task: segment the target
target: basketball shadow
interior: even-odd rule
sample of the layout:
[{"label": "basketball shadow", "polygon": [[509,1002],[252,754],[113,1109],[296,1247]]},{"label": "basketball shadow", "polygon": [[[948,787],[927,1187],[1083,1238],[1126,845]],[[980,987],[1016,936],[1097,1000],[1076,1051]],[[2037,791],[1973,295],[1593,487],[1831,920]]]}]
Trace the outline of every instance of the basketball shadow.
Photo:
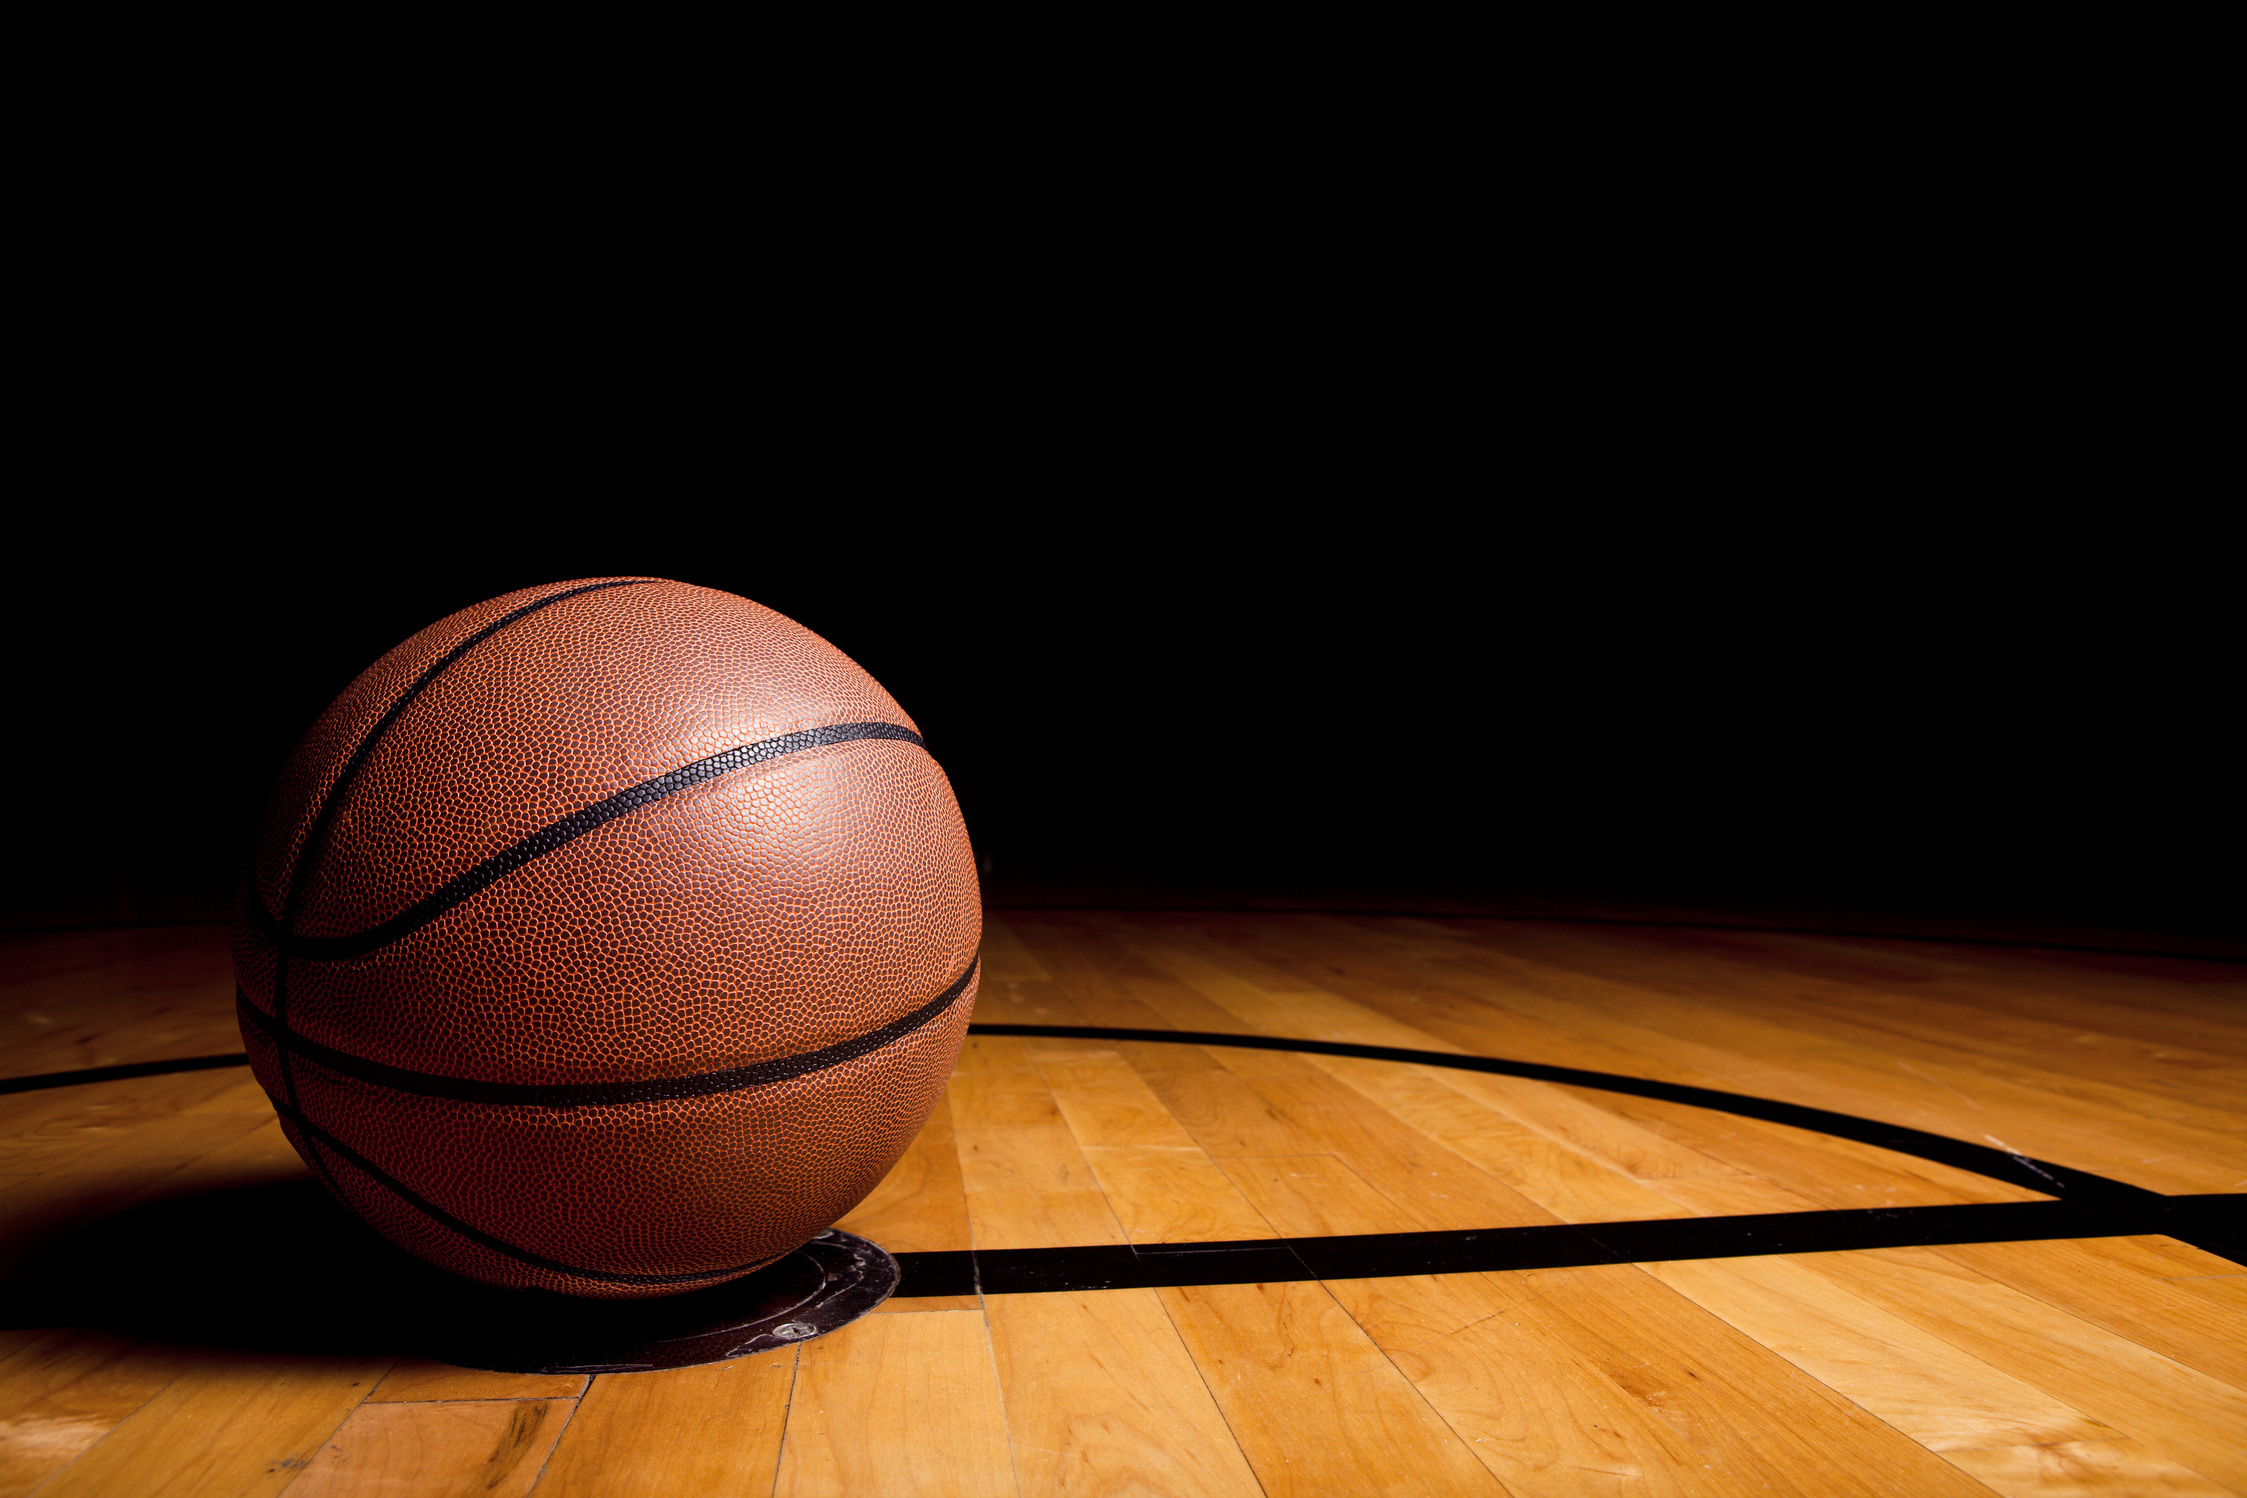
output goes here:
[{"label": "basketball shadow", "polygon": [[0,1329],[69,1326],[108,1329],[139,1339],[242,1350],[352,1356],[420,1355],[465,1366],[528,1372],[633,1370],[698,1362],[754,1351],[838,1326],[886,1297],[897,1272],[885,1255],[847,1234],[825,1234],[763,1271],[710,1288],[652,1299],[604,1301],[484,1286],[447,1274],[399,1250],[336,1205],[312,1180],[304,1179],[167,1199],[100,1218],[51,1241],[16,1278],[0,1286]]},{"label": "basketball shadow", "polygon": [[0,1287],[0,1327],[86,1326],[159,1340],[257,1350],[351,1354],[396,1351],[400,1315],[413,1316],[427,1276],[416,1263],[340,1211],[312,1180],[296,1180],[172,1198],[94,1219],[50,1240],[19,1276]]}]

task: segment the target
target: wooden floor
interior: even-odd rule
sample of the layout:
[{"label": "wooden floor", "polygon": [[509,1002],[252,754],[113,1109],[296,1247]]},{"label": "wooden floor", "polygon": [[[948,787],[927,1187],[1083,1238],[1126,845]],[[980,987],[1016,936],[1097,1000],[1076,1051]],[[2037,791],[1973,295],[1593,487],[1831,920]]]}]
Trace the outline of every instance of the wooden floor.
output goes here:
[{"label": "wooden floor", "polygon": [[[908,1300],[806,1346],[678,1372],[542,1378],[474,1372],[391,1356],[244,1353],[67,1325],[0,1324],[0,1494],[589,1495],[786,1493],[2247,1494],[2247,1270],[2173,1239],[2148,1236],[1724,1258],[1413,1277]],[[978,1021],[1261,1033],[1504,1057],[1711,1087],[1906,1124],[2174,1194],[2247,1190],[2247,967],[1938,944],[1482,921],[1301,915],[1006,913],[990,920]],[[1364,1059],[1176,1044],[984,1037],[971,1040],[944,1103],[897,1172],[844,1224],[898,1252],[1247,1239],[2034,1199],[2035,1193],[1941,1165],[1773,1123],[1584,1088]],[[257,1087],[237,1068],[83,1084],[0,1096],[0,1281],[20,1282],[76,1227],[127,1206],[302,1175]],[[239,1050],[222,929],[188,927],[0,939],[0,1074],[18,1076]]]}]

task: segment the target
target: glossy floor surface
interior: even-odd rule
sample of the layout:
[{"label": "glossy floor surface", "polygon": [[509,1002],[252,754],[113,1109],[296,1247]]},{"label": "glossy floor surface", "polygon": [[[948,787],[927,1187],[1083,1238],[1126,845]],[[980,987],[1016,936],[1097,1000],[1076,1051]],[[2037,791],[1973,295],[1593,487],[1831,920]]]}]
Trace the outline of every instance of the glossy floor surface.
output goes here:
[{"label": "glossy floor surface", "polygon": [[[0,1494],[1098,1494],[2247,1494],[2247,1269],[2163,1233],[1757,1254],[1679,1229],[1677,1258],[1415,1276],[1378,1235],[2041,1200],[2028,1187],[1786,1124],[1610,1090],[1360,1057],[1124,1039],[974,1037],[942,1105],[901,1166],[844,1225],[902,1254],[1363,1236],[1362,1277],[1233,1283],[1222,1268],[1136,1288],[902,1298],[845,1330],[798,1347],[675,1372],[550,1377],[469,1372],[321,1332],[354,1288],[277,1264],[251,1224],[131,1244],[136,1277],[201,1314],[155,1324],[59,1303],[40,1282],[106,1221],[249,1196],[305,1175],[246,1070],[225,1068],[39,1088],[0,1101]],[[1887,1121],[2173,1195],[2247,1192],[2247,966],[1949,944],[1504,921],[1307,915],[996,912],[989,921],[978,1023],[1226,1032],[1488,1056],[1696,1086]],[[0,938],[0,1077],[238,1052],[222,929],[181,927]],[[182,1333],[232,1323],[267,1336]]]}]

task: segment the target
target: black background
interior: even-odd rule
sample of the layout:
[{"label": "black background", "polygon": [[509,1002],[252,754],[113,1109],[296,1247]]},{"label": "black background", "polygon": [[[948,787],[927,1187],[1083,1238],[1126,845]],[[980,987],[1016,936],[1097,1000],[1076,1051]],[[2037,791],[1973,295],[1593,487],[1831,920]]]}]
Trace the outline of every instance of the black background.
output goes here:
[{"label": "black background", "polygon": [[201,85],[182,108],[99,123],[110,80],[41,124],[10,467],[5,903],[11,922],[145,917],[222,902],[256,805],[296,735],[357,670],[437,616],[508,589],[582,575],[654,573],[745,593],[819,630],[893,690],[953,776],[996,895],[1025,899],[1226,891],[1735,904],[2231,929],[2241,924],[2238,587],[2221,324],[2211,317],[2226,200],[2197,156],[2220,93],[2172,79],[2177,48],[2062,30],[1868,34],[1839,47],[1744,27],[1714,70],[1679,66],[1684,40],[1630,29],[1514,51],[1425,46],[1358,74],[1257,64],[1257,84],[1084,90],[1074,72],[925,111],[831,107],[681,128],[703,102],[625,132],[537,109],[498,127],[306,84],[303,120]]},{"label": "black background", "polygon": [[6,748],[16,800],[6,902],[14,925],[222,912],[249,820],[294,738],[359,668],[434,618],[509,589],[582,575],[665,575],[745,594],[800,620],[846,650],[898,696],[954,779],[997,901],[1310,899],[1328,902],[1722,909],[2215,932],[2238,929],[2240,808],[2230,713],[2235,638],[2215,538],[2177,521],[1891,497],[1865,481],[1727,495],[1700,462],[1698,483],[1597,485],[1554,466],[1523,472],[1319,472],[1302,465],[1247,495],[1201,474],[1084,480],[1018,471],[987,483],[817,474],[712,483],[579,473],[534,499],[494,500],[451,478],[426,484],[449,499],[375,492],[412,475],[275,499],[63,516],[24,556],[12,602],[16,717]]}]

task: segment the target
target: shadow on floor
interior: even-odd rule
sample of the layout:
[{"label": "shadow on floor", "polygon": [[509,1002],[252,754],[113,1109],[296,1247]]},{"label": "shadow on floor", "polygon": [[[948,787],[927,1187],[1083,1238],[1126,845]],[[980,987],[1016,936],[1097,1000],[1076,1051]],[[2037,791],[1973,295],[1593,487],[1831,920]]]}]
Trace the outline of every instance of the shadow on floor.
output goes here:
[{"label": "shadow on floor", "polygon": [[397,1249],[333,1203],[314,1181],[298,1180],[172,1198],[100,1218],[50,1241],[16,1278],[0,1286],[0,1328],[95,1326],[142,1339],[245,1350],[336,1355],[416,1354],[464,1366],[529,1372],[626,1370],[679,1365],[732,1355],[766,1325],[805,1307],[832,1279],[808,1246],[761,1272],[720,1286],[656,1299],[596,1301],[541,1292],[494,1289],[451,1276]]}]

